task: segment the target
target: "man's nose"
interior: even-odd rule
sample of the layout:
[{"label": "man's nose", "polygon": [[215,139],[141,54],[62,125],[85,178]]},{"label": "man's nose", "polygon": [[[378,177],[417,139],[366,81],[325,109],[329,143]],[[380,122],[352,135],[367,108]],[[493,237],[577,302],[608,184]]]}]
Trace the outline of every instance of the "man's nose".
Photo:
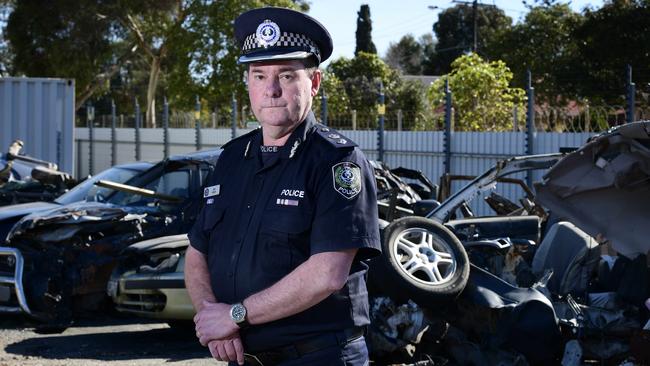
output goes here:
[{"label": "man's nose", "polygon": [[280,84],[279,79],[275,78],[269,78],[266,86],[265,91],[266,96],[271,97],[277,97],[281,96],[282,92],[282,90]]}]

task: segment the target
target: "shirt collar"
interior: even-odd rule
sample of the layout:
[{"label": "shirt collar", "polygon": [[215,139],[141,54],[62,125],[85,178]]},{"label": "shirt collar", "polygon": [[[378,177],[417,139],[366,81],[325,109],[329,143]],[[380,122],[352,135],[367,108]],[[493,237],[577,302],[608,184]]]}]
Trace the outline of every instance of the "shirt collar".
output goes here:
[{"label": "shirt collar", "polygon": [[308,115],[302,123],[300,123],[292,133],[285,144],[281,148],[279,152],[281,158],[292,158],[302,150],[300,147],[305,140],[309,132],[312,128],[317,122],[314,115],[312,111],[309,111]]},{"label": "shirt collar", "polygon": [[[304,121],[302,122],[294,129],[284,145],[280,149],[278,152],[279,157],[284,159],[293,158],[301,150],[300,146],[305,140],[309,132],[317,122],[312,111],[310,111]],[[263,141],[262,138],[262,131],[260,127],[259,133],[254,134],[249,140],[245,148],[244,156],[248,159],[256,157],[260,152],[260,147]]]}]

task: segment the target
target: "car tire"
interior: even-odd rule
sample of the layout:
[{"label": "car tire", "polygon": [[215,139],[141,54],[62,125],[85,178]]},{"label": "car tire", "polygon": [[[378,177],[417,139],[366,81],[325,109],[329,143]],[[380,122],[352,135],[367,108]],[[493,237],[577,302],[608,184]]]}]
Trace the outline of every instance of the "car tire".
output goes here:
[{"label": "car tire", "polygon": [[458,238],[448,229],[442,225],[432,220],[419,217],[405,217],[394,221],[384,229],[382,237],[382,255],[373,261],[370,272],[371,287],[379,288],[388,295],[397,300],[404,301],[411,299],[422,306],[448,303],[457,297],[465,287],[469,276],[469,262],[467,254]]}]

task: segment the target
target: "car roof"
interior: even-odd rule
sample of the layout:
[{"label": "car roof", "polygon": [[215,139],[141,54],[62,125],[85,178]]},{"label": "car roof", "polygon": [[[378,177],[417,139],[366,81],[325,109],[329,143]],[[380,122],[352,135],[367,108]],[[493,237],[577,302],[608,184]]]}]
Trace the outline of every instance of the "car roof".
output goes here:
[{"label": "car roof", "polygon": [[141,161],[137,162],[134,162],[118,164],[114,165],[113,167],[142,171],[146,170],[153,166],[156,163],[145,161]]},{"label": "car roof", "polygon": [[202,150],[185,154],[179,154],[170,156],[167,160],[170,161],[192,161],[212,163],[216,161],[218,157],[221,152],[221,148],[211,149]]}]

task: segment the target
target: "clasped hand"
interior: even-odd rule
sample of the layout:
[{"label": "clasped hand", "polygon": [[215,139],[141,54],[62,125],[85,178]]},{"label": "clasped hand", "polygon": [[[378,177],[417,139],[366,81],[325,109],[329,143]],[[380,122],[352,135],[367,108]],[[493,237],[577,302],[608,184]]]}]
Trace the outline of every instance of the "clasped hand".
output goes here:
[{"label": "clasped hand", "polygon": [[244,362],[243,347],[239,334],[239,327],[232,320],[230,316],[230,311],[231,305],[223,303],[214,303],[203,300],[202,309],[194,316],[196,335],[202,345],[208,347],[212,355],[216,360],[223,361],[237,361],[241,366]]}]

